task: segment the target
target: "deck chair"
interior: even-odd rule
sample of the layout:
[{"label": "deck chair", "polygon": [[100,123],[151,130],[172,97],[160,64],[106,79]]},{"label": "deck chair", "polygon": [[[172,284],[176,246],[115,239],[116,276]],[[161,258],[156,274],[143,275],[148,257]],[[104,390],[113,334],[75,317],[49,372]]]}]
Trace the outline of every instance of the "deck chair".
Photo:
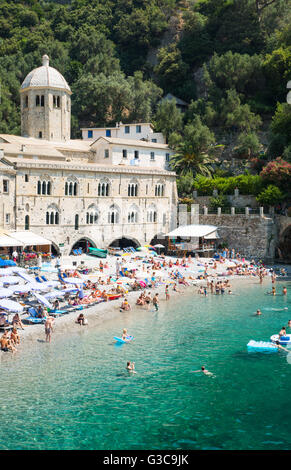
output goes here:
[{"label": "deck chair", "polygon": [[43,282],[42,278],[41,280],[39,276],[36,276],[35,278],[36,282],[41,283]]},{"label": "deck chair", "polygon": [[40,277],[44,282],[48,282],[47,278],[44,276],[40,276]]},{"label": "deck chair", "polygon": [[65,284],[65,281],[59,272],[58,274],[58,278],[62,284]]},{"label": "deck chair", "polygon": [[37,317],[37,313],[35,309],[35,308],[32,307],[28,309],[28,313],[31,315],[25,319],[27,321],[31,323],[37,324],[38,323],[43,323],[46,319],[46,317],[40,318]]},{"label": "deck chair", "polygon": [[78,254],[78,250],[74,249],[76,250],[73,250],[73,253],[76,257]]}]

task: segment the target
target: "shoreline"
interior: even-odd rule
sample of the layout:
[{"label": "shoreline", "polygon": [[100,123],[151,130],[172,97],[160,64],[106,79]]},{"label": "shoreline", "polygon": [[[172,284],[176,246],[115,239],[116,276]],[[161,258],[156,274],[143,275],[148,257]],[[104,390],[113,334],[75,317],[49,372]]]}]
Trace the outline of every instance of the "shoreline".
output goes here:
[{"label": "shoreline", "polygon": [[[120,306],[122,301],[122,297],[119,299],[101,303],[81,310],[69,313],[55,319],[53,329],[51,343],[44,343],[53,345],[54,338],[59,338],[64,335],[68,336],[84,329],[95,328],[103,322],[109,320],[114,320],[119,315],[125,312],[120,312]],[[185,296],[189,298],[190,295],[196,297],[202,295],[197,292],[200,285],[204,285],[206,280],[197,280],[197,284],[183,287],[179,286],[182,292],[170,291],[170,298],[167,302],[165,299],[165,285],[161,285],[155,288],[145,289],[153,294],[155,292],[159,293],[159,297],[160,307],[167,304],[171,305],[173,301]],[[17,347],[17,351],[13,355],[22,351],[29,343],[36,342],[40,340],[45,340],[44,324],[40,324],[32,325],[24,324],[24,330],[17,329],[20,339],[20,343]],[[259,283],[259,279],[251,276],[230,276],[226,277],[231,283],[232,290],[238,287],[246,287],[250,284]],[[135,315],[139,311],[147,312],[147,308],[137,306],[136,301],[142,290],[128,292],[126,296],[132,309],[125,314]],[[84,313],[85,317],[88,321],[88,325],[81,326],[75,322],[80,312]],[[6,354],[2,350],[0,354]],[[226,293],[222,295],[228,296],[229,294]],[[208,293],[208,297],[213,294]],[[151,304],[150,309],[154,307]]]}]

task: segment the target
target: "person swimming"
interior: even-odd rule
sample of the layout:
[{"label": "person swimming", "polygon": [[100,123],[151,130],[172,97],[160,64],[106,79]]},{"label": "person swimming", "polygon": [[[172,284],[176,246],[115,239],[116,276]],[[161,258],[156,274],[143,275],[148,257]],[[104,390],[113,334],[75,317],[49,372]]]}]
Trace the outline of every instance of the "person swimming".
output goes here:
[{"label": "person swimming", "polygon": [[127,371],[132,373],[136,373],[135,368],[135,363],[130,361],[127,361],[127,365],[126,367]]},{"label": "person swimming", "polygon": [[195,373],[199,372],[203,372],[204,374],[209,376],[213,376],[214,374],[206,369],[205,368],[203,365],[200,370],[192,371]]}]

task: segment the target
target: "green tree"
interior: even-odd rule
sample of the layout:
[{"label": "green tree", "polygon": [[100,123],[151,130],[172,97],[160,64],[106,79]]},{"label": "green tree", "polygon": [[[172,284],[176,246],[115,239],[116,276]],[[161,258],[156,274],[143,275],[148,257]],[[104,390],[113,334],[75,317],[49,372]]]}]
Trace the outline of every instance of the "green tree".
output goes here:
[{"label": "green tree", "polygon": [[155,128],[161,132],[165,135],[167,142],[169,137],[172,132],[178,132],[182,130],[183,122],[183,116],[180,110],[177,108],[175,100],[163,100],[158,104],[156,114],[154,120]]},{"label": "green tree", "polygon": [[177,145],[176,152],[171,158],[171,166],[181,175],[191,174],[194,176],[198,174],[209,176],[213,170],[211,166],[214,160],[213,153],[215,140],[214,135],[207,126],[203,125],[198,115],[193,122],[193,123],[186,125],[184,129],[184,138],[182,142]]}]

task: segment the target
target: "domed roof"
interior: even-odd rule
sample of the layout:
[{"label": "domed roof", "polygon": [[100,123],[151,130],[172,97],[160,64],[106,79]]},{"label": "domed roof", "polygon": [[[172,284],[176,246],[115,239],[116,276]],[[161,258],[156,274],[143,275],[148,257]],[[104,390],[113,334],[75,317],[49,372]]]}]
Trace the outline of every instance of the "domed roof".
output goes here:
[{"label": "domed roof", "polygon": [[64,89],[71,92],[70,88],[64,77],[54,68],[49,66],[49,58],[46,54],[42,58],[42,66],[34,69],[28,74],[21,85],[21,90],[30,87],[49,87],[53,88]]}]

